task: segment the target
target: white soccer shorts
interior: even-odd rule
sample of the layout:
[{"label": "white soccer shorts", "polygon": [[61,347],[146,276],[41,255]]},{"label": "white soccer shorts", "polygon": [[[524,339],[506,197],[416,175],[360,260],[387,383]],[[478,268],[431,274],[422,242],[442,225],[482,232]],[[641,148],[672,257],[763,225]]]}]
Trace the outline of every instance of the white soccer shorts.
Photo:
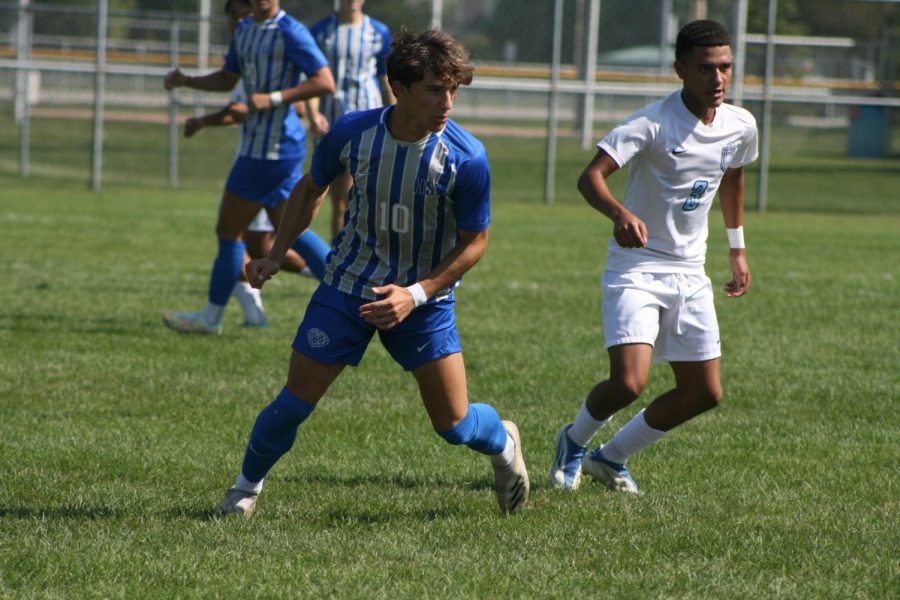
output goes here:
[{"label": "white soccer shorts", "polygon": [[263,208],[257,215],[247,228],[247,231],[252,232],[271,232],[275,230],[268,216],[267,212]]},{"label": "white soccer shorts", "polygon": [[721,356],[719,332],[711,280],[704,274],[621,272],[606,271],[603,275],[603,322],[606,347],[643,342],[652,346],[655,362],[705,361]]}]

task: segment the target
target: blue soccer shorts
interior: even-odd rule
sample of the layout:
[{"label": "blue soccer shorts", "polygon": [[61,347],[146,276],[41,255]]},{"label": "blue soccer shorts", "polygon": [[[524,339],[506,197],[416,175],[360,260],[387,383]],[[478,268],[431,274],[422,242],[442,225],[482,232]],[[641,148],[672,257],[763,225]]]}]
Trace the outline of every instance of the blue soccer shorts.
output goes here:
[{"label": "blue soccer shorts", "polygon": [[293,349],[324,364],[344,364],[355,366],[359,364],[373,335],[377,330],[383,345],[398,364],[408,372],[447,355],[461,352],[461,345],[455,322],[454,302],[452,298],[423,305],[415,309],[400,323],[390,330],[381,331],[359,317],[359,307],[372,301],[346,294],[328,285],[320,284],[311,299],[292,345]]},{"label": "blue soccer shorts", "polygon": [[256,202],[268,207],[274,207],[288,198],[292,190],[303,174],[303,159],[265,160],[242,157],[238,157],[233,165],[225,186],[226,190],[242,198]]}]

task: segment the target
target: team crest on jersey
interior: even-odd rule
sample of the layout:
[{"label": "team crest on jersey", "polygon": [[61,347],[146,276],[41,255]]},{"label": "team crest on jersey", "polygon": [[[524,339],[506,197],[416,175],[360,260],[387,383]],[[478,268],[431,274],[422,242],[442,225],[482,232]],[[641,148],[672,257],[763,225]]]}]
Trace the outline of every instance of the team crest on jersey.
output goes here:
[{"label": "team crest on jersey", "polygon": [[740,145],[740,142],[729,142],[722,150],[720,164],[722,171],[726,171],[729,167]]},{"label": "team crest on jersey", "polygon": [[311,328],[307,334],[307,340],[311,347],[318,348],[328,345],[330,341],[328,335],[320,329],[316,328]]}]

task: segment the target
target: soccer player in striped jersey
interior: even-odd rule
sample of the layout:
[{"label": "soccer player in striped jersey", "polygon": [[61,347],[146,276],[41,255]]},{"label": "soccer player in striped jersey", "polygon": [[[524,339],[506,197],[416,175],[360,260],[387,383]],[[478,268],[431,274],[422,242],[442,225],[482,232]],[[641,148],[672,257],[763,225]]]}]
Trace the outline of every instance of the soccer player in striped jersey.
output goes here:
[{"label": "soccer player in striped jersey", "polygon": [[305,131],[294,109],[293,103],[334,91],[334,80],[327,62],[306,27],[280,9],[279,0],[252,0],[252,17],[240,23],[232,38],[223,68],[204,76],[188,77],[176,69],[165,77],[165,88],[170,89],[181,86],[210,91],[228,91],[240,80],[246,92],[249,111],[243,123],[240,149],[225,186],[216,227],[219,248],[211,273],[207,305],[199,312],[165,312],[162,317],[167,326],[184,333],[220,334],[222,330],[222,314],[235,285],[241,277],[245,250],[243,235],[261,208],[265,209],[277,229],[285,201],[301,175],[306,151]]},{"label": "soccer player in striped jersey", "polygon": [[[370,109],[393,103],[394,99],[386,74],[385,59],[390,47],[391,35],[386,25],[362,12],[366,0],[339,0],[337,12],[313,25],[310,30],[314,38],[328,60],[336,81],[335,93],[308,101],[310,129],[315,135],[322,135],[343,115],[353,111]],[[333,236],[337,235],[343,225],[352,179],[348,174],[342,174],[330,187],[332,209],[331,222]]]},{"label": "soccer player in striped jersey", "polygon": [[[311,230],[307,230],[294,244],[285,257],[284,270],[321,278],[324,274],[324,267],[329,247]],[[242,124],[248,113],[247,100],[242,83],[238,82],[232,91],[228,104],[219,111],[189,118],[185,121],[184,136],[190,139],[206,127],[230,126]],[[259,258],[267,254],[274,238],[274,228],[266,212],[262,208],[243,234],[246,246],[245,263],[249,261],[249,257]],[[236,283],[233,292],[244,313],[244,325],[250,327],[262,327],[268,324],[259,289],[251,288],[242,271],[241,280]],[[251,0],[227,0],[224,7],[229,34],[233,35],[239,23],[251,15]],[[297,102],[294,107],[300,117],[305,109],[303,102]]]},{"label": "soccer player in striped jersey", "polygon": [[295,338],[286,384],[275,400],[260,412],[250,435],[241,472],[215,512],[219,516],[232,513],[249,517],[269,471],[293,444],[300,424],[309,418],[320,399],[347,365],[357,366],[376,331],[389,354],[416,379],[424,406],[436,433],[452,445],[462,444],[489,457],[494,471],[494,486],[501,512],[513,514],[523,510],[530,487],[516,425],[501,420],[493,406],[468,401],[465,370],[454,314],[454,290],[462,277],[485,253],[490,217],[490,172],[483,145],[449,118],[459,85],[470,84],[473,72],[466,51],[449,35],[432,29],[419,33],[404,32],[395,39],[387,59],[388,76],[398,102],[394,106],[347,114],[325,135],[314,152],[311,168],[293,191],[269,257],[251,262],[246,269],[251,284],[260,286],[276,273],[291,239],[308,227],[322,203],[330,183],[347,171],[354,179],[346,223],[329,257],[325,278],[312,297]]},{"label": "soccer player in striped jersey", "polygon": [[[579,179],[578,188],[589,204],[614,222],[603,280],[604,337],[610,361],[609,378],[593,386],[574,421],[557,432],[556,457],[550,472],[551,485],[574,490],[579,485],[582,469],[612,490],[635,493],[639,490],[625,463],[630,456],[662,438],[667,432],[719,404],[723,393],[720,378],[720,343],[711,282],[704,272],[709,211],[718,190],[727,233],[732,279],[723,287],[728,298],[745,295],[751,279],[744,249],[742,222],[744,191],[744,166],[757,158],[757,128],[753,116],[745,110],[723,102],[732,73],[731,37],[722,24],[703,19],[686,24],[677,36],[674,68],[682,82],[682,89],[632,115],[598,142],[598,152]],[[670,362],[676,384],[628,421],[608,443],[584,454],[594,434],[617,412],[637,399],[645,386],[653,360]],[[607,178],[627,163],[631,165],[622,203],[608,190]]]}]

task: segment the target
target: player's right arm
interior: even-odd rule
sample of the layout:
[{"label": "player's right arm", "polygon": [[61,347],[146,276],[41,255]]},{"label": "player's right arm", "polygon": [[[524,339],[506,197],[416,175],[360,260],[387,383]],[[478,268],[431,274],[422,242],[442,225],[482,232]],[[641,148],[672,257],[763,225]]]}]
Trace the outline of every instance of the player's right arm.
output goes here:
[{"label": "player's right arm", "polygon": [[634,248],[646,246],[647,241],[647,231],[646,224],[639,218],[628,210],[614,197],[607,184],[607,178],[620,167],[611,156],[602,150],[598,150],[594,158],[585,169],[578,180],[578,190],[590,205],[613,221],[613,232],[616,242],[621,246],[627,248]]},{"label": "player's right arm", "polygon": [[247,106],[238,102],[234,102],[217,112],[195,117],[188,118],[185,122],[185,126],[184,133],[185,137],[190,138],[202,129],[206,127],[223,126],[235,125],[244,121],[247,113]]},{"label": "player's right arm", "polygon": [[314,182],[310,172],[307,172],[294,187],[286,204],[273,245],[268,255],[264,258],[251,261],[246,268],[248,280],[252,287],[259,288],[279,270],[289,248],[299,235],[309,227],[316,215],[328,191],[328,186],[319,186]]},{"label": "player's right arm", "polygon": [[230,91],[235,85],[240,78],[240,74],[223,69],[201,76],[188,76],[176,68],[168,73],[165,77],[164,82],[165,89],[170,90],[180,87],[186,87],[199,90],[208,91]]}]

